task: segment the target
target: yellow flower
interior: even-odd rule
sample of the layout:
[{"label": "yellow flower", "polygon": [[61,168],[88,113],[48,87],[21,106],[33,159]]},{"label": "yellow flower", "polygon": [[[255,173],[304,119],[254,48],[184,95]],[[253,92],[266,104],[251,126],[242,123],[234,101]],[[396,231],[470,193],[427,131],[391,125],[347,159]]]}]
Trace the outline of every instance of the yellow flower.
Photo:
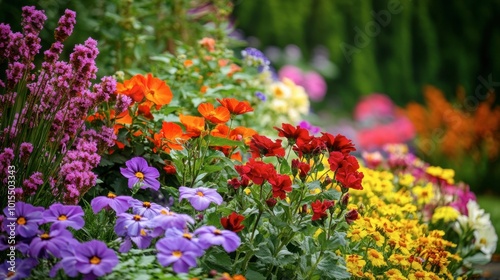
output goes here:
[{"label": "yellow flower", "polygon": [[313,236],[315,240],[316,239],[317,239],[319,235],[323,232],[324,232],[323,229],[319,228],[315,231],[315,232]]},{"label": "yellow flower", "polygon": [[248,187],[244,189],[244,191],[246,195],[250,195],[251,192],[250,187],[249,189]]},{"label": "yellow flower", "polygon": [[417,197],[417,203],[420,205],[424,205],[430,203],[431,201],[434,197],[434,189],[432,183],[428,183],[424,186],[417,186],[412,189],[412,193]]},{"label": "yellow flower", "polygon": [[452,169],[444,169],[440,167],[436,166],[431,166],[426,169],[426,173],[430,175],[444,180],[449,184],[453,184],[454,182],[455,171]]},{"label": "yellow flower", "polygon": [[373,249],[369,248],[371,249],[368,249],[368,259],[372,264],[373,266],[377,267],[386,266],[387,264],[384,259],[383,255],[379,252],[377,250]]},{"label": "yellow flower", "polygon": [[414,176],[410,174],[403,174],[403,175],[399,177],[399,184],[403,186],[408,187],[412,186],[415,180]]},{"label": "yellow flower", "polygon": [[361,255],[353,254],[351,255],[346,255],[346,265],[349,272],[354,275],[359,276],[363,276],[363,269],[366,265],[366,262]]},{"label": "yellow flower", "polygon": [[446,223],[452,222],[456,221],[460,214],[456,209],[450,206],[440,206],[442,207],[437,207],[434,211],[432,218],[432,223],[436,223],[441,220],[442,220]]}]

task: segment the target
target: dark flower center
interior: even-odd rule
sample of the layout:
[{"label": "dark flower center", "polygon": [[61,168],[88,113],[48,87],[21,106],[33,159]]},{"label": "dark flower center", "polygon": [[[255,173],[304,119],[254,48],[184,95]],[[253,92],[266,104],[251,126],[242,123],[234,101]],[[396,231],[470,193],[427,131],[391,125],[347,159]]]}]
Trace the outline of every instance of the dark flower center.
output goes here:
[{"label": "dark flower center", "polygon": [[139,215],[134,215],[133,219],[136,221],[140,221],[141,220],[141,216]]},{"label": "dark flower center", "polygon": [[63,221],[67,220],[67,216],[63,214],[59,216],[58,219],[58,220]]},{"label": "dark flower center", "polygon": [[107,197],[112,199],[116,198],[116,195],[114,193],[110,192],[109,192],[107,196]]},{"label": "dark flower center", "polygon": [[89,259],[89,262],[92,264],[98,264],[102,261],[101,260],[99,257],[95,256],[93,256],[93,257]]},{"label": "dark flower center", "polygon": [[199,190],[196,194],[201,197],[205,196],[204,195],[204,193],[200,191]]},{"label": "dark flower center", "polygon": [[148,208],[152,207],[151,206],[151,203],[149,202],[143,202],[143,207]]},{"label": "dark flower center", "polygon": [[216,235],[221,235],[222,234],[220,230],[219,229],[215,229],[213,233]]},{"label": "dark flower center", "polygon": [[189,240],[191,240],[192,239],[192,235],[189,233],[185,233],[184,232],[183,237]]},{"label": "dark flower center", "polygon": [[6,278],[9,278],[15,275],[15,272],[9,271],[6,276],[8,277]]},{"label": "dark flower center", "polygon": [[19,216],[21,217],[18,217],[17,222],[19,225],[25,225],[27,221],[26,220],[23,216]]}]

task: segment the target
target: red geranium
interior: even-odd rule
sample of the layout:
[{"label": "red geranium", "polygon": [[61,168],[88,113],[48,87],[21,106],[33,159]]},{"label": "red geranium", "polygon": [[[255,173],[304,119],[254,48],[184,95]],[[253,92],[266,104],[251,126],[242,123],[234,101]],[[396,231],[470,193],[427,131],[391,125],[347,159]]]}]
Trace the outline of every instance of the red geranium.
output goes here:
[{"label": "red geranium", "polygon": [[328,216],[327,210],[334,206],[335,202],[330,200],[324,200],[323,202],[319,200],[314,201],[316,202],[311,203],[311,205],[313,213],[312,219],[313,221],[322,219]]},{"label": "red geranium", "polygon": [[266,156],[270,156],[285,157],[285,149],[283,148],[281,142],[283,140],[279,139],[274,142],[267,137],[256,134],[251,137],[252,138],[250,142],[250,148],[252,155],[254,158]]},{"label": "red geranium", "polygon": [[246,187],[250,185],[250,179],[245,175],[241,175],[241,179],[235,178],[228,180],[228,185],[234,188],[234,189],[238,189],[241,187],[245,188]]},{"label": "red geranium", "polygon": [[227,230],[229,230],[235,232],[235,233],[240,231],[244,229],[246,227],[240,223],[244,220],[244,216],[234,212],[227,217],[222,217],[220,220],[222,226]]},{"label": "red geranium", "polygon": [[304,162],[301,162],[301,161],[297,159],[293,159],[292,162],[292,171],[294,175],[295,176],[298,172],[299,174],[299,176],[302,180],[306,178],[311,168],[311,167],[308,163]]},{"label": "red geranium", "polygon": [[332,134],[323,132],[321,138],[324,142],[329,152],[336,151],[338,151],[344,154],[346,154],[356,150],[353,143],[352,144],[351,140],[340,134],[336,135],[338,136],[333,136]]},{"label": "red geranium", "polygon": [[272,187],[273,197],[278,197],[281,199],[285,199],[286,197],[286,192],[291,192],[292,190],[292,182],[289,176],[280,174],[274,174],[276,175],[270,177],[268,180]]},{"label": "red geranium", "polygon": [[341,164],[345,157],[344,156],[342,153],[337,151],[333,151],[332,153],[331,151],[329,158],[328,157],[328,162],[330,166],[330,170],[334,171],[334,173]]},{"label": "red geranium", "polygon": [[298,153],[299,157],[308,156],[315,156],[321,154],[326,148],[326,147],[323,141],[319,138],[315,137],[311,137],[310,141],[305,142],[299,141],[301,142],[297,142],[295,147],[292,149]]}]

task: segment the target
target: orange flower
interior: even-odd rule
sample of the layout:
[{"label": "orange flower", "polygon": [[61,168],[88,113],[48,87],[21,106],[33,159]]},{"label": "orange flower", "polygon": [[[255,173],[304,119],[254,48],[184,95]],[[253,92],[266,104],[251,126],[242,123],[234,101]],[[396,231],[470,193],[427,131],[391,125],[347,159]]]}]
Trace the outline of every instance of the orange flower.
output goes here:
[{"label": "orange flower", "polygon": [[118,115],[115,115],[115,111],[114,110],[110,110],[110,118],[113,119],[114,119],[115,123],[120,124],[132,124],[132,118],[130,115],[128,110],[126,110]]},{"label": "orange flower", "polygon": [[176,169],[176,168],[172,161],[168,160],[163,161],[165,162],[165,167],[164,165],[163,169],[167,174],[175,174],[177,172]]},{"label": "orange flower", "polygon": [[140,75],[142,80],[142,86],[144,94],[147,100],[151,101],[157,105],[164,105],[169,104],[173,97],[172,93],[169,86],[163,81],[155,77],[154,78],[150,72],[146,77]]},{"label": "orange flower", "polygon": [[253,111],[253,109],[250,105],[248,101],[238,101],[237,99],[233,98],[225,98],[221,99],[217,99],[218,102],[223,106],[228,109],[231,114],[232,114],[238,115]]},{"label": "orange flower", "polygon": [[185,60],[183,64],[184,64],[185,67],[189,67],[193,65],[193,61],[188,59],[186,60]]},{"label": "orange flower", "polygon": [[190,137],[184,134],[182,130],[181,126],[174,123],[168,122],[162,122],[162,128],[160,132],[154,135],[155,146],[162,149],[168,153],[173,149],[176,150],[183,150],[183,145]]},{"label": "orange flower", "polygon": [[204,118],[200,117],[191,116],[187,116],[180,114],[179,117],[181,123],[185,126],[186,130],[186,135],[187,135],[191,137],[196,137],[200,136],[201,132],[204,131],[205,125],[205,123]]},{"label": "orange flower", "polygon": [[200,88],[200,92],[202,93],[206,93],[207,89],[208,91],[208,86],[204,85]]},{"label": "orange flower", "polygon": [[143,116],[147,119],[152,120],[154,119],[154,117],[151,113],[151,109],[150,105],[149,105],[145,102],[138,106],[138,110],[137,112],[138,114]]},{"label": "orange flower", "polygon": [[215,49],[215,40],[213,38],[205,37],[199,41],[199,44],[205,48],[210,52],[213,52]]},{"label": "orange flower", "polygon": [[220,106],[216,108],[210,103],[202,103],[198,106],[198,110],[203,117],[209,121],[215,124],[223,123],[227,122],[230,118],[230,113],[228,109],[224,107]]},{"label": "orange flower", "polygon": [[211,135],[215,137],[226,138],[230,135],[229,127],[227,125],[223,124],[218,124],[210,133]]},{"label": "orange flower", "polygon": [[136,102],[140,102],[144,99],[143,83],[141,79],[142,75],[136,75],[129,80],[125,80],[124,83],[117,83],[117,93],[126,95],[133,99]]},{"label": "orange flower", "polygon": [[251,138],[254,135],[258,133],[254,130],[253,129],[240,126],[235,128],[230,132],[229,138],[233,140],[242,140],[246,143],[245,144],[249,145]]}]

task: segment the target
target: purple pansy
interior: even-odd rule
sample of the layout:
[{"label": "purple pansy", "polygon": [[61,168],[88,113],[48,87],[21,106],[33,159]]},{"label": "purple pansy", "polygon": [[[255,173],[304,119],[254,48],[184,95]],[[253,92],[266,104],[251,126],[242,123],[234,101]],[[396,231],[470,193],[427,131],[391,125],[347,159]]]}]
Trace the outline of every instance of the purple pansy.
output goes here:
[{"label": "purple pansy", "polygon": [[42,216],[44,209],[43,207],[34,207],[33,205],[22,202],[16,202],[15,205],[14,210],[11,210],[6,207],[3,212],[7,218],[3,223],[4,230],[10,231],[12,226],[15,228],[17,234],[27,238],[32,237],[36,235],[38,231],[38,226],[42,221]]},{"label": "purple pansy", "polygon": [[157,191],[160,187],[160,183],[157,179],[160,175],[159,171],[155,167],[150,167],[145,159],[141,157],[134,157],[126,162],[127,168],[121,168],[121,174],[128,179],[128,186],[131,190],[136,184],[140,184],[140,188],[143,189],[150,188]]},{"label": "purple pansy", "polygon": [[133,214],[137,214],[147,218],[151,219],[158,215],[160,212],[164,207],[158,204],[151,202],[136,200],[132,200],[128,203],[132,206],[132,210]]},{"label": "purple pansy", "polygon": [[127,236],[134,237],[140,235],[142,230],[149,226],[149,219],[137,214],[122,213],[118,215],[115,227],[115,231],[118,236]]},{"label": "purple pansy", "polygon": [[195,267],[197,264],[197,257],[203,255],[203,250],[198,246],[193,243],[182,237],[167,237],[160,240],[156,243],[156,248],[158,251],[157,257],[158,261],[161,265],[166,266],[172,265],[174,272],[179,273],[187,273],[191,267]]},{"label": "purple pansy", "polygon": [[221,196],[217,192],[216,190],[204,187],[192,188],[182,186],[178,189],[180,193],[179,200],[180,201],[185,198],[189,201],[193,208],[198,211],[202,211],[206,209],[210,204],[212,202],[216,203],[217,205],[221,204],[223,200]]},{"label": "purple pansy", "polygon": [[15,258],[15,260],[7,260],[2,264],[0,266],[0,279],[15,280],[28,278],[31,272],[31,271],[38,263],[37,259],[31,258],[23,259]]},{"label": "purple pansy", "polygon": [[93,279],[104,275],[111,272],[118,263],[119,261],[117,255],[113,250],[108,248],[104,242],[97,240],[91,240],[77,245],[74,251],[74,261],[71,256],[68,256],[71,264],[74,262],[74,266],[77,271],[85,275],[85,278],[89,278]]},{"label": "purple pansy", "polygon": [[57,203],[50,206],[43,214],[43,222],[53,222],[53,225],[61,226],[65,228],[67,227],[71,227],[76,230],[81,229],[84,225],[84,218],[83,220],[84,213],[81,207],[77,205],[64,205]]},{"label": "purple pansy", "polygon": [[129,196],[116,196],[113,192],[109,192],[107,196],[103,196],[95,197],[91,202],[91,206],[94,213],[98,213],[102,209],[108,207],[112,209],[118,214],[124,213],[126,211],[131,207],[129,203],[133,198]]},{"label": "purple pansy", "polygon": [[239,236],[235,233],[231,231],[227,230],[220,230],[212,226],[203,226],[194,231],[194,234],[198,236],[199,240],[199,244],[205,249],[213,245],[221,245],[227,253],[235,251],[239,246],[241,242]]},{"label": "purple pansy", "polygon": [[73,237],[72,234],[64,228],[60,228],[52,226],[51,230],[43,233],[33,239],[30,244],[30,256],[38,258],[47,258],[52,255],[60,259],[61,255],[61,250],[66,247],[74,241],[72,241]]}]

